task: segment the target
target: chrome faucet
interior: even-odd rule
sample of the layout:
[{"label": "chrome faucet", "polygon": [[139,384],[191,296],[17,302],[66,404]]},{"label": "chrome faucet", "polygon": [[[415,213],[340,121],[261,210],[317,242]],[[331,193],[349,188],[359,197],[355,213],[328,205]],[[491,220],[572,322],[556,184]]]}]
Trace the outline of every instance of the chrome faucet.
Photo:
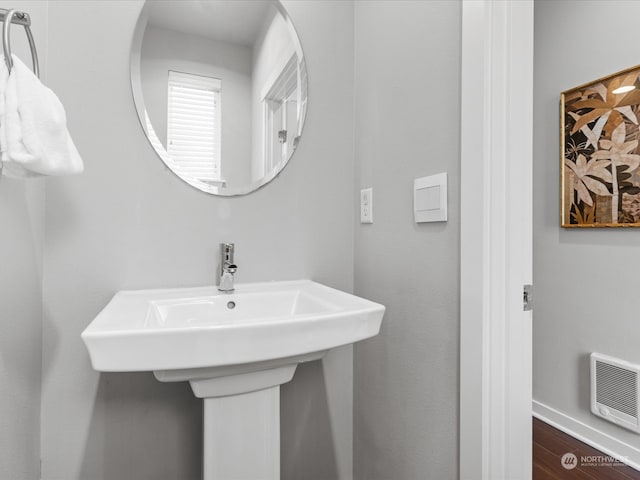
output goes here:
[{"label": "chrome faucet", "polygon": [[234,243],[220,243],[220,264],[219,275],[218,290],[224,292],[234,292],[234,275],[238,267],[234,263]]}]

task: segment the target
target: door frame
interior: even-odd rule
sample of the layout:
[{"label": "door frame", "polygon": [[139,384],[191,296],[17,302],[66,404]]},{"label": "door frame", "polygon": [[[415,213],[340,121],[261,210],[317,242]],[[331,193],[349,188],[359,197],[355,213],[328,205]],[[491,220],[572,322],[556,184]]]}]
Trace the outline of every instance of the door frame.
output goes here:
[{"label": "door frame", "polygon": [[460,479],[465,480],[526,480],[531,478],[532,465],[531,450],[532,351],[531,312],[523,311],[523,285],[532,283],[532,173],[533,87],[533,0],[462,0],[461,140],[460,393]]}]

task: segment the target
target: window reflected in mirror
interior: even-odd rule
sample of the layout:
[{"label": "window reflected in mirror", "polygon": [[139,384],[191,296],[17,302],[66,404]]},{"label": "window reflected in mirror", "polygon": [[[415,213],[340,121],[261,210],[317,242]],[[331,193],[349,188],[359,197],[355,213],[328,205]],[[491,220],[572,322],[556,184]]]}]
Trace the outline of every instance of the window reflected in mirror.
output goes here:
[{"label": "window reflected in mirror", "polygon": [[221,79],[180,72],[168,71],[167,104],[167,152],[174,163],[176,173],[192,177],[202,181],[224,185],[224,180],[221,176],[221,128],[220,124],[221,108],[221,92],[222,84]]}]

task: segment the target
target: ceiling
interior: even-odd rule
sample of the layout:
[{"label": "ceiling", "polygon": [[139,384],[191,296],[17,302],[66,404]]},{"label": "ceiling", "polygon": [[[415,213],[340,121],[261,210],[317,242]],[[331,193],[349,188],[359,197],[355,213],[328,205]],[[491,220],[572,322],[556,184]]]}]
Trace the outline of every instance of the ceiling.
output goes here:
[{"label": "ceiling", "polygon": [[263,24],[266,18],[270,18],[268,9],[273,8],[273,2],[268,0],[148,0],[149,24],[156,26],[194,35],[202,36],[217,41],[221,41],[251,47],[262,29]]}]

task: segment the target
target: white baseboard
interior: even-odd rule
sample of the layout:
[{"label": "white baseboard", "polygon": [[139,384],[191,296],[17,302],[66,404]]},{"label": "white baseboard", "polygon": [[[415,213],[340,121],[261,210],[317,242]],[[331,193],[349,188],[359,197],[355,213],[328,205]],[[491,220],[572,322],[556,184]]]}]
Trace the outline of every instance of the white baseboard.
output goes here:
[{"label": "white baseboard", "polygon": [[629,444],[615,438],[610,435],[571,417],[553,408],[534,400],[533,399],[532,404],[533,416],[579,440],[599,450],[605,454],[615,458],[633,468],[640,471],[640,448]]}]

